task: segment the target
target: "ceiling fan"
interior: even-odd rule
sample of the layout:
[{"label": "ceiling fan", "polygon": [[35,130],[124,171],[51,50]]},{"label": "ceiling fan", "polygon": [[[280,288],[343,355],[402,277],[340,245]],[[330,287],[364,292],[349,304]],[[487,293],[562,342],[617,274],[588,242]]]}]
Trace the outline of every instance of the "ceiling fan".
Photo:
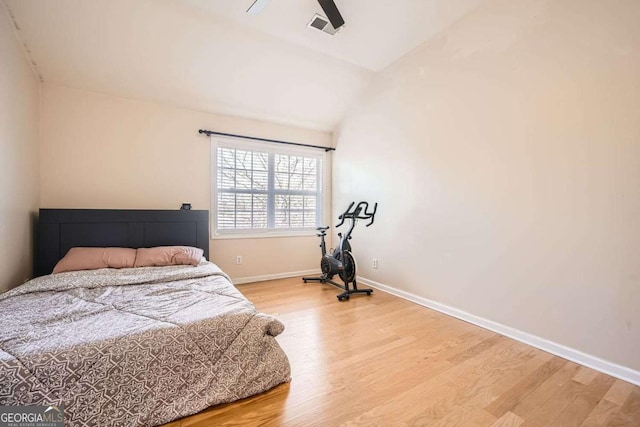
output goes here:
[{"label": "ceiling fan", "polygon": [[[335,30],[338,30],[345,22],[333,0],[318,0],[318,2],[322,8],[328,19],[331,24]],[[247,13],[255,15],[259,14],[266,6],[270,0],[254,0],[253,4],[248,8]]]},{"label": "ceiling fan", "polygon": [[246,12],[246,13],[250,14],[255,15],[259,14],[266,6],[269,2],[271,0],[254,0],[253,4],[252,4]]}]

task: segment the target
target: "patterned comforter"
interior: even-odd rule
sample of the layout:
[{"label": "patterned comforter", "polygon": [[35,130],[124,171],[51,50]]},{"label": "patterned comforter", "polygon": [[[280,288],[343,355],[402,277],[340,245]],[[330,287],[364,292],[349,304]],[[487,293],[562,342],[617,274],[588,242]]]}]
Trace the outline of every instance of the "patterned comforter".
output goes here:
[{"label": "patterned comforter", "polygon": [[0,405],[64,405],[66,426],[153,426],[198,412],[212,405],[232,401],[264,391],[290,379],[290,366],[286,356],[274,338],[283,331],[284,326],[273,317],[257,312],[254,306],[235,289],[226,275],[214,264],[206,262],[199,266],[151,267],[118,270],[108,269],[66,273],[40,277],[0,295]]}]

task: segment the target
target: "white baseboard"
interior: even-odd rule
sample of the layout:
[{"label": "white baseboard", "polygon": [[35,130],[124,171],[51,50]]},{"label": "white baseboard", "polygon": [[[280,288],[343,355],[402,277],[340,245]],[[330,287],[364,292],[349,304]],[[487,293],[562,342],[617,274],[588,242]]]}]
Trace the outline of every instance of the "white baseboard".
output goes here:
[{"label": "white baseboard", "polygon": [[404,291],[359,276],[359,282],[396,296],[473,324],[532,346],[560,357],[631,383],[640,386],[640,371],[629,368],[554,342],[502,324],[477,316],[456,308]]},{"label": "white baseboard", "polygon": [[310,270],[290,272],[264,275],[247,277],[236,278],[232,278],[232,282],[236,285],[241,284],[271,280],[294,277],[301,276],[307,276],[320,275],[321,271],[318,269],[313,269],[315,270]]}]

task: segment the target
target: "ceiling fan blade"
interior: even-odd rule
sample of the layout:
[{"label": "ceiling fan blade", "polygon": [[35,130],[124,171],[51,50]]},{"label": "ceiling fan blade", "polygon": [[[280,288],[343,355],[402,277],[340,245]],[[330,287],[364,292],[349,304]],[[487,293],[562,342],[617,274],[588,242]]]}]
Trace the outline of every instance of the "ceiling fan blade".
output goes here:
[{"label": "ceiling fan blade", "polygon": [[333,0],[318,0],[318,1],[331,24],[336,30],[342,26],[345,22]]},{"label": "ceiling fan blade", "polygon": [[250,14],[255,15],[259,14],[265,7],[269,2],[271,0],[255,0],[253,3],[246,12]]}]

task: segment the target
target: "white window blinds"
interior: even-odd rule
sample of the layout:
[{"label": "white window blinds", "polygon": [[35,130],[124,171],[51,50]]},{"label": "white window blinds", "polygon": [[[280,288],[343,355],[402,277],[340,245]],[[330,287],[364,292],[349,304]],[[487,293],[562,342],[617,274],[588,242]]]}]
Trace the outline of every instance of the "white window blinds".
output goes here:
[{"label": "white window blinds", "polygon": [[264,143],[256,143],[243,140],[214,138],[214,209],[215,235],[234,234],[261,234],[273,232],[296,232],[317,227],[321,223],[323,200],[322,182],[323,160],[324,155],[316,151]]}]

